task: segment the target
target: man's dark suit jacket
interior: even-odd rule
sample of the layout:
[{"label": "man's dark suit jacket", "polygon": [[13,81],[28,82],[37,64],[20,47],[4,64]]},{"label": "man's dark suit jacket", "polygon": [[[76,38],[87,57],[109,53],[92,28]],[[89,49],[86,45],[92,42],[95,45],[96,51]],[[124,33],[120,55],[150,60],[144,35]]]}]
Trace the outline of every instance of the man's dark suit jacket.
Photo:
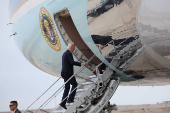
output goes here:
[{"label": "man's dark suit jacket", "polygon": [[17,109],[16,108],[15,113],[22,113]]},{"label": "man's dark suit jacket", "polygon": [[77,62],[74,61],[72,53],[71,54],[70,50],[66,50],[66,53],[65,51],[62,57],[62,67],[61,76],[64,77],[71,77],[74,73],[73,67],[74,65],[79,66],[81,66],[81,63]]}]

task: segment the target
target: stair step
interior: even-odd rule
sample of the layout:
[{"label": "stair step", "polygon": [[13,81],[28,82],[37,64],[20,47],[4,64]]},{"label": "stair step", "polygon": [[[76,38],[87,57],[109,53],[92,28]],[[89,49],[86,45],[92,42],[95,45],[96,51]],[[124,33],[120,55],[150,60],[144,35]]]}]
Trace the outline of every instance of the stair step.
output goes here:
[{"label": "stair step", "polygon": [[66,106],[67,108],[71,106],[73,103],[66,103]]},{"label": "stair step", "polygon": [[79,94],[78,96],[76,95],[74,99],[75,102],[80,96]]},{"label": "stair step", "polygon": [[126,47],[127,46],[121,46],[117,48],[116,47],[116,51],[119,51]]},{"label": "stair step", "polygon": [[54,113],[63,113],[67,110],[56,110],[54,111],[52,112]]},{"label": "stair step", "polygon": [[76,94],[76,96],[81,95],[87,90],[89,90],[87,88],[85,89],[77,89]]},{"label": "stair step", "polygon": [[79,87],[76,92],[76,96],[78,92],[78,96],[80,93],[80,95],[84,93],[82,90],[88,89],[90,87],[92,87],[90,86],[94,83],[92,82],[87,82],[89,81],[82,83],[77,87]]},{"label": "stair step", "polygon": [[58,113],[64,113],[65,111],[66,110],[59,105],[58,108],[53,111],[53,112]]},{"label": "stair step", "polygon": [[90,82],[86,81],[88,82],[81,83],[78,89],[88,89],[93,83],[94,82]]},{"label": "stair step", "polygon": [[82,92],[87,90],[87,88],[85,89],[77,89],[76,93],[77,92]]},{"label": "stair step", "polygon": [[116,56],[117,54],[118,53],[114,51],[114,52],[109,53],[109,56]]},{"label": "stair step", "polygon": [[[126,44],[128,45],[123,44],[118,47],[114,50],[113,50],[105,57],[107,61],[117,68],[121,68],[125,69],[126,68],[141,54],[143,53],[141,52],[140,54],[140,41],[138,40],[129,40],[130,43]],[[87,80],[85,82],[80,84],[78,90],[77,88],[76,94],[74,100],[76,102],[69,104],[68,102],[66,105],[67,109],[66,111],[64,110],[60,107],[58,107],[54,113],[69,113],[75,111],[76,109],[80,111],[80,113],[82,109],[78,109],[77,106],[84,104],[86,99],[92,95],[92,90],[96,88],[96,86],[92,84],[94,84],[94,82],[91,82]],[[107,87],[104,91],[102,95],[98,101],[94,100],[98,103],[97,104],[90,106],[87,110],[86,108],[85,112],[91,112],[89,113],[95,112],[93,113],[98,112],[103,108],[107,101],[109,101],[109,100],[114,93],[117,88],[117,87],[119,84],[119,79],[111,80]],[[113,72],[113,71],[108,68],[108,70],[105,70],[104,75],[100,75],[102,76],[102,80],[104,81],[108,80],[104,78],[109,78]],[[96,75],[93,75],[88,77],[88,79],[92,81],[97,81],[98,79]],[[136,53],[139,51],[139,52],[137,55]],[[86,103],[87,105],[88,103],[88,102]],[[99,66],[101,66],[100,64]],[[93,98],[95,98],[94,96]],[[78,100],[79,99],[81,100]]]},{"label": "stair step", "polygon": [[90,85],[94,83],[92,82],[86,82],[82,83],[82,85]]},{"label": "stair step", "polygon": [[119,66],[120,60],[121,59],[116,59],[114,58],[111,63],[113,66],[117,68],[118,64]]},{"label": "stair step", "polygon": [[89,78],[96,78],[96,75],[91,75],[93,76],[89,76]]},{"label": "stair step", "polygon": [[97,79],[96,75],[91,75],[93,76],[89,76],[88,80],[89,79],[92,81],[97,81]]},{"label": "stair step", "polygon": [[[67,109],[74,103],[68,104],[70,103],[66,103],[66,107]],[[87,105],[83,104],[80,106],[84,107]]]},{"label": "stair step", "polygon": [[111,58],[110,58],[106,58],[106,59],[110,64],[113,59]]}]

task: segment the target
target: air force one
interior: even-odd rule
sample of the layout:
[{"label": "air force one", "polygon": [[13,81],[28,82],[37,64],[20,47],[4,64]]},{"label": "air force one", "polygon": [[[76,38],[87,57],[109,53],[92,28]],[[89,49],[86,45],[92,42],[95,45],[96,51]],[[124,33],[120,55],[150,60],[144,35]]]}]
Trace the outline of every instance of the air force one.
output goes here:
[{"label": "air force one", "polygon": [[[102,107],[98,108],[97,105],[106,106],[102,102],[106,103],[111,97],[106,95],[108,94],[112,95],[121,81],[120,85],[133,86],[153,86],[170,85],[170,13],[169,0],[10,0],[9,3],[10,19],[10,23],[12,27],[13,37],[18,47],[27,60],[36,67],[45,72],[55,76],[60,77],[62,58],[62,54],[66,51],[68,43],[74,43],[76,47],[75,51],[73,53],[75,59],[80,62],[88,62],[87,68],[75,68],[75,74],[78,70],[78,74],[75,75],[80,82],[84,80],[86,81],[96,81],[97,86],[95,86],[96,94],[90,93],[91,97],[91,101],[94,101],[94,105],[86,101],[87,99],[81,101],[89,104],[83,108],[76,108],[79,104],[75,102],[75,106],[70,106],[68,110],[74,110],[86,112],[99,112]],[[83,92],[79,99],[87,97],[87,92],[93,90],[92,86],[88,86],[92,89]],[[107,92],[107,87],[113,88],[112,92]],[[99,101],[95,101],[97,97]],[[67,109],[65,112],[69,113]]]}]

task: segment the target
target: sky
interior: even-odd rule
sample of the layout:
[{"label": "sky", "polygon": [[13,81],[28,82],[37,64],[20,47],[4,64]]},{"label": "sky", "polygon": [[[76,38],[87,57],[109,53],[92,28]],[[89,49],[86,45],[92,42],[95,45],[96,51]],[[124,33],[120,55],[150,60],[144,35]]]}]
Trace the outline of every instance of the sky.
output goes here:
[{"label": "sky", "polygon": [[[5,111],[9,111],[9,102],[13,100],[17,100],[19,104],[18,108],[21,110],[25,109],[45,91],[51,84],[55,82],[58,78],[41,71],[28,62],[24,56],[21,53],[17,47],[14,41],[13,37],[8,37],[12,34],[10,30],[12,25],[6,25],[9,23],[8,0],[0,0],[0,12],[1,16],[0,21],[0,53],[1,51],[0,58],[0,112]],[[119,86],[116,92],[112,98],[111,101],[112,104],[115,103],[118,105],[125,105],[148,104],[155,104],[158,102],[166,101],[170,101],[170,86],[156,86],[154,87],[150,86],[146,87],[146,86],[141,87],[135,86]],[[61,79],[55,86],[34,105],[31,109],[35,109],[37,108],[45,101],[64,83]],[[61,99],[62,93],[61,93],[45,108],[53,108],[59,103]]]}]

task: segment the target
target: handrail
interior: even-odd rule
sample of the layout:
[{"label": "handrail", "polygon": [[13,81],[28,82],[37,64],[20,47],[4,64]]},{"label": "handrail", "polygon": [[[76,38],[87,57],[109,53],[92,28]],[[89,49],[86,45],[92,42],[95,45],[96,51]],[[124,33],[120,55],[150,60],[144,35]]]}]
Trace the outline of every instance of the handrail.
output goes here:
[{"label": "handrail", "polygon": [[[83,66],[79,69],[81,70],[79,70],[66,81],[54,94],[46,101],[38,108],[39,109],[34,112],[38,111],[39,113],[40,108],[54,96],[59,90],[65,86],[65,84],[67,84],[71,79],[79,74],[85,67],[86,66]],[[97,55],[94,54],[87,62],[87,64]]]},{"label": "handrail", "polygon": [[42,94],[41,95],[41,96],[36,99],[27,109],[23,111],[23,113],[28,110],[31,106],[43,96],[50,88],[58,82],[61,77],[59,77],[47,90]]},{"label": "handrail", "polygon": [[[79,76],[76,77],[82,78],[85,80],[82,82],[83,83],[86,79],[87,81],[94,82],[88,79],[88,78],[91,75],[93,74],[93,70],[92,73],[89,74],[89,76],[87,78],[84,78]],[[59,91],[59,93],[56,94],[55,96],[52,97],[52,99],[44,106],[44,105],[42,109],[49,104],[50,101],[52,101],[64,88],[62,90]],[[79,85],[79,88],[81,85]],[[81,84],[81,83],[80,83]],[[71,94],[71,93],[70,94]]]},{"label": "handrail", "polygon": [[76,76],[79,78],[89,81],[89,82],[93,82],[94,84],[94,81],[88,79],[80,76]]},{"label": "handrail", "polygon": [[54,94],[41,105],[35,112],[35,113],[38,112],[39,112],[40,108],[46,103],[57,93],[58,93],[59,90],[65,86],[65,84],[69,82],[69,81],[76,75],[72,76],[66,81],[67,82],[63,84]]},{"label": "handrail", "polygon": [[[82,81],[81,85],[80,85],[73,89],[73,91],[66,97],[59,103],[63,103],[61,102],[65,101],[65,99],[67,99],[69,95],[73,93],[77,88],[81,86],[83,82]],[[50,111],[50,113],[56,109],[59,105],[57,105],[54,109]],[[93,81],[93,83],[94,83],[94,82]]]},{"label": "handrail", "polygon": [[[39,113],[40,110],[41,108],[43,106],[43,108],[42,109],[47,105],[48,105],[49,102],[52,101],[54,99],[54,97],[56,97],[64,88],[62,87],[63,89],[59,91],[59,93],[56,92],[51,97],[38,108],[38,110],[35,111],[35,113]],[[84,81],[78,85],[80,85],[75,88],[75,89],[73,89],[73,91],[67,96],[66,98],[64,98],[64,100],[62,100],[62,103],[65,99],[68,98],[69,95],[73,93],[73,91],[75,91],[79,87],[81,86],[82,83],[83,83],[85,80],[88,80],[88,77],[87,78],[84,78]],[[48,103],[44,106],[43,105],[46,103],[47,101]],[[90,80],[92,82],[96,84],[96,83]],[[77,76],[77,77],[80,77],[80,76]],[[67,84],[65,83],[64,85]],[[57,107],[58,107],[58,104]],[[56,93],[57,93],[57,94]],[[55,94],[56,94],[56,95]],[[51,99],[51,100],[50,100]],[[49,100],[50,100],[50,101]],[[49,102],[48,102],[49,101]]]},{"label": "handrail", "polygon": [[[75,76],[79,77],[85,80],[87,80],[96,84],[96,83],[88,79],[78,76],[78,75],[85,67],[84,65],[81,69],[76,72],[76,74],[75,74],[68,79],[65,83],[63,83],[65,84],[58,89],[62,89],[60,88],[65,86],[64,85],[70,81],[70,79],[71,79]],[[87,62],[87,64],[97,55],[94,54]],[[76,88],[80,86],[77,86],[68,96],[63,99],[61,103],[67,98],[68,98],[69,95],[76,89],[78,89]],[[104,47],[105,47],[111,42],[107,43]],[[58,106],[55,107],[55,108],[56,109]],[[101,50],[101,49],[102,48],[98,49]],[[92,72],[93,74],[93,71]],[[53,95],[52,94],[52,96],[53,96]],[[50,98],[51,98],[51,97],[50,96]],[[38,110],[38,112],[39,112],[39,111]],[[51,111],[50,110],[50,112],[51,112]]]},{"label": "handrail", "polygon": [[84,55],[89,48],[88,46],[87,48],[83,53],[78,60],[79,61]]},{"label": "handrail", "polygon": [[[66,81],[54,94],[46,101],[38,108],[38,112],[39,111],[41,107],[53,97],[62,87],[64,87],[65,84],[69,82],[72,78],[80,73],[85,67],[86,66],[82,66],[80,69],[80,70],[77,71],[76,74],[75,74]],[[24,111],[23,113],[26,111],[37,101],[51,88],[61,77],[59,77],[59,79],[50,86],[42,95],[38,98],[25,110]],[[95,53],[87,62],[87,64],[95,57]],[[36,109],[35,113],[37,111]]]},{"label": "handrail", "polygon": [[49,100],[47,104],[46,104],[41,108],[43,109],[56,97],[64,88],[60,90],[56,95],[51,98],[51,100]]},{"label": "handrail", "polygon": [[[74,77],[76,76],[85,80],[92,82],[96,84],[96,83],[86,78],[84,78],[77,75],[81,73],[80,72],[86,67],[84,66],[82,66],[79,70],[66,81],[54,94],[41,105],[35,112],[35,113],[40,111],[40,108],[44,107],[43,108],[55,97],[56,97],[56,92],[57,94],[58,95],[63,89],[61,91],[61,87],[62,89],[65,85],[66,84]],[[57,81],[52,84],[44,93],[31,104],[23,113],[26,111],[37,101],[52,87],[61,77],[57,80]],[[101,49],[100,47],[99,50],[99,51],[105,48],[109,43],[113,42],[114,44],[114,40],[112,40],[103,46],[105,47]],[[97,55],[94,54],[87,62],[87,64]],[[125,42],[122,41],[118,46],[121,44]],[[88,48],[87,48],[83,54],[82,57],[86,51]],[[78,86],[71,92],[72,93]],[[121,36],[123,35],[121,35],[116,38],[116,39]],[[46,105],[43,107],[43,106],[45,103]],[[63,100],[64,101],[68,96]],[[124,34],[130,33],[128,32]],[[115,50],[116,48],[117,46],[115,46]],[[128,38],[125,40],[126,41]]]}]

